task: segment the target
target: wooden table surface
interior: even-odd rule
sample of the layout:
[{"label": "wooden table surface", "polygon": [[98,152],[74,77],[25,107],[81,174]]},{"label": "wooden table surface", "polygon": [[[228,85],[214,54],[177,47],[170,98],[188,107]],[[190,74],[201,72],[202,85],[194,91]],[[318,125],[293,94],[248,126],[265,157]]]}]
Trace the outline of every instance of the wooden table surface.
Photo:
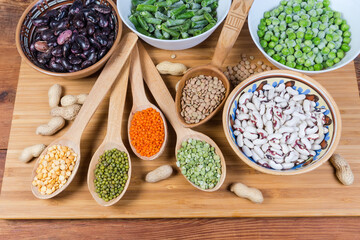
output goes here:
[{"label": "wooden table surface", "polygon": [[[122,219],[114,220],[7,220],[0,220],[0,239],[62,239],[68,237],[77,237],[81,239],[98,237],[108,239],[112,238],[121,239],[179,239],[184,238],[189,239],[212,238],[227,239],[231,238],[242,239],[342,239],[360,239],[360,218],[354,217],[345,217],[327,218],[317,217],[315,218],[241,218],[219,219],[146,219],[126,220]],[[31,1],[27,0],[0,0],[0,102],[0,189],[1,186],[13,110],[20,64],[20,57],[17,52],[14,39],[16,24],[23,11]],[[360,89],[360,55],[355,62],[358,83]]]}]

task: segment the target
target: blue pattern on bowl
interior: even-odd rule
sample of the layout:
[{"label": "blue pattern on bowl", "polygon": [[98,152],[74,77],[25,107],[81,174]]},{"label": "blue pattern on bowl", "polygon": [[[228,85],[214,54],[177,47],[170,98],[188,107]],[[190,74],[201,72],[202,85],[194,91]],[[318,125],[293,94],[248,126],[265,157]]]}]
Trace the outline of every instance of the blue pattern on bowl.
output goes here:
[{"label": "blue pattern on bowl", "polygon": [[[293,86],[293,89],[298,91],[300,95],[301,94],[307,95],[312,91],[309,89],[305,89],[305,90],[301,87],[299,87]],[[238,108],[238,101],[236,100],[235,99],[234,103],[231,116],[232,120],[235,120],[236,116],[236,111]],[[303,165],[307,163],[309,160],[306,161],[291,168],[286,170],[294,170],[303,167]],[[315,150],[316,154],[313,158],[313,162],[314,162],[319,159],[318,158],[320,154],[323,150],[319,149],[321,150]],[[256,90],[258,86],[255,82],[249,89],[248,92],[250,92],[254,93]],[[236,140],[236,136],[234,135],[234,131],[231,124],[230,129],[232,138],[236,145],[237,145]],[[273,82],[271,86],[276,87],[281,84],[286,82],[282,79],[278,82]],[[329,132],[324,135],[324,139],[327,141],[330,140]],[[319,106],[319,102],[316,102],[316,104],[315,108],[319,109],[320,108],[327,108],[324,106]],[[328,108],[324,113],[324,115],[328,115],[330,114],[330,110]],[[251,157],[246,157],[249,159],[253,162],[257,164],[257,162]],[[275,171],[279,171],[271,168],[269,168]],[[330,127],[326,126],[327,130],[328,129]]]}]

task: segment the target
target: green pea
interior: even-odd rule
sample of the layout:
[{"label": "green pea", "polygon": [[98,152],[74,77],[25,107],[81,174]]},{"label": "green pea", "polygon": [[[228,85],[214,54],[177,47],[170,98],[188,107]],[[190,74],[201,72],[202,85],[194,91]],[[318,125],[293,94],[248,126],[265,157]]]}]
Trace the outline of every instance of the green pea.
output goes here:
[{"label": "green pea", "polygon": [[350,46],[347,44],[345,43],[341,45],[341,49],[345,52],[351,51],[350,50]]},{"label": "green pea", "polygon": [[343,33],[343,37],[350,37],[351,35],[352,34],[348,31],[346,31]]},{"label": "green pea", "polygon": [[260,43],[263,48],[266,48],[268,44],[268,42],[264,40],[261,40]]},{"label": "green pea", "polygon": [[323,55],[328,55],[330,53],[330,49],[328,47],[324,47],[321,52]]},{"label": "green pea", "polygon": [[342,24],[340,29],[344,32],[350,29],[350,26],[348,24],[344,23],[345,24]]}]

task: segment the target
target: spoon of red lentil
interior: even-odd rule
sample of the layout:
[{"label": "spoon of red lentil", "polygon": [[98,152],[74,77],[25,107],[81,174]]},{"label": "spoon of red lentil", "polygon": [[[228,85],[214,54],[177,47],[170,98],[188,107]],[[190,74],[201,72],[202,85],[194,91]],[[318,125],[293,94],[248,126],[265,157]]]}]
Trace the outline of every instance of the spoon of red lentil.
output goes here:
[{"label": "spoon of red lentil", "polygon": [[153,160],[159,157],[164,150],[167,140],[167,126],[165,117],[159,109],[155,105],[151,103],[146,96],[145,91],[140,60],[138,48],[139,47],[135,46],[131,56],[131,64],[130,79],[133,101],[133,106],[129,116],[128,125],[128,136],[131,148],[137,157],[144,160]]}]

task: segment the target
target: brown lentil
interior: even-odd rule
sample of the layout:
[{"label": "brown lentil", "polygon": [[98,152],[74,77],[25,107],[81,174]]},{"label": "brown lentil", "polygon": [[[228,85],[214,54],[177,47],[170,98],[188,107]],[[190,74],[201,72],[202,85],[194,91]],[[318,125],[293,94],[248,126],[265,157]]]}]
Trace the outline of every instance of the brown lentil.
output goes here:
[{"label": "brown lentil", "polygon": [[241,54],[241,61],[237,64],[234,66],[229,66],[227,67],[225,72],[224,73],[234,87],[244,80],[250,76],[254,74],[272,70],[272,68],[264,63],[263,61],[256,61],[255,56],[249,56],[248,58],[246,54]]},{"label": "brown lentil", "polygon": [[[221,80],[216,77],[200,75],[200,76],[192,78],[187,80],[184,87],[182,91],[181,106],[181,115],[186,123],[191,124],[198,123],[209,115],[218,107],[223,100],[225,96],[226,89]],[[228,72],[228,76],[230,79],[235,77],[237,75],[235,71],[235,74],[230,76]]]}]

